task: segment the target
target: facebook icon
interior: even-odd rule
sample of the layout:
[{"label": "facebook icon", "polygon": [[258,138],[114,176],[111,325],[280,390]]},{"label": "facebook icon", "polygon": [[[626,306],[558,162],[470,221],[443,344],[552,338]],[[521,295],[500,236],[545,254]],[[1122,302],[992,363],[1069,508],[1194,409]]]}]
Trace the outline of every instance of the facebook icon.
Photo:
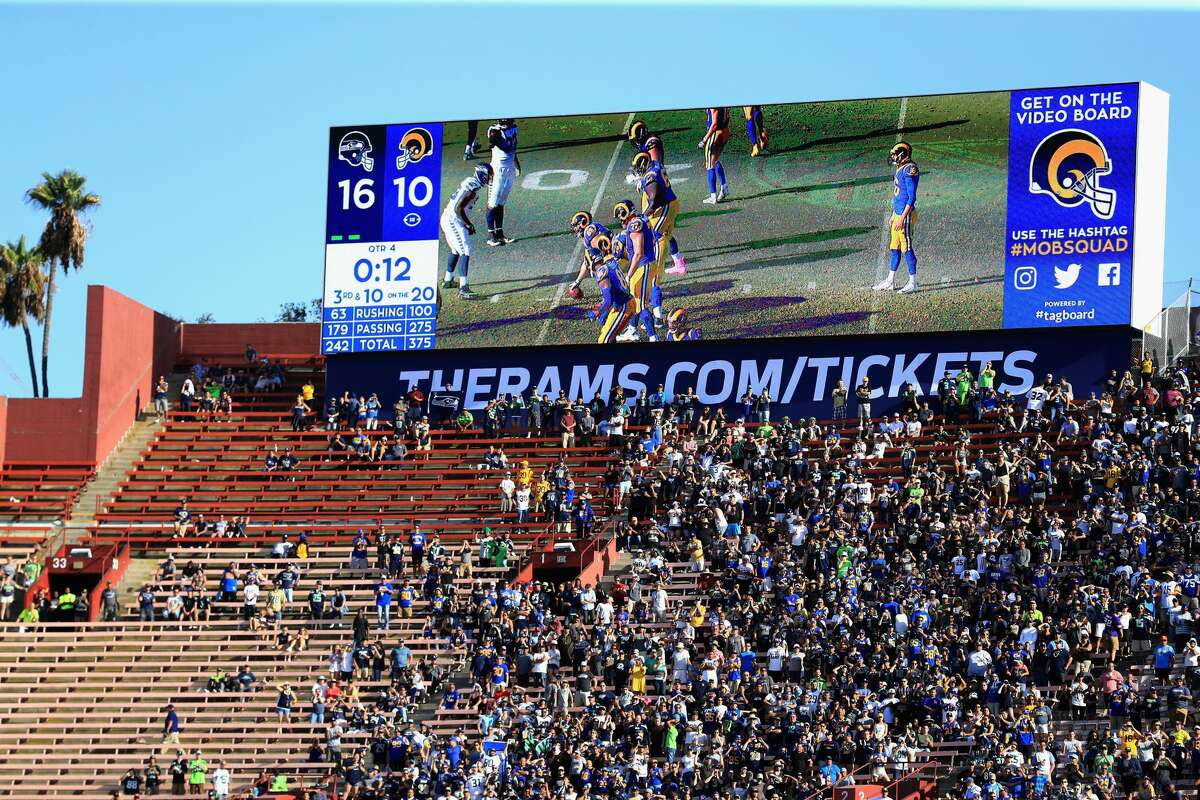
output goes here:
[{"label": "facebook icon", "polygon": [[1099,264],[1098,277],[1098,286],[1120,286],[1121,268],[1120,263],[1103,263]]}]

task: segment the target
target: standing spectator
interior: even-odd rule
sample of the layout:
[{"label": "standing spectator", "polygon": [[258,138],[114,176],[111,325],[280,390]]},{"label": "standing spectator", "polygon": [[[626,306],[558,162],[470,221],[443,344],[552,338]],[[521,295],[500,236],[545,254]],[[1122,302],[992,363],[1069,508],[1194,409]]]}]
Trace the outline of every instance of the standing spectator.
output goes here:
[{"label": "standing spectator", "polygon": [[157,422],[162,422],[168,413],[169,409],[169,385],[164,376],[160,376],[155,385],[153,393],[153,400]]},{"label": "standing spectator", "polygon": [[560,422],[562,446],[565,449],[573,447],[575,443],[575,434],[577,423],[573,410],[568,406],[561,412]]},{"label": "standing spectator", "polygon": [[856,389],[856,396],[858,403],[858,410],[859,430],[864,429],[871,418],[871,396],[872,390],[870,386],[870,377],[864,374],[862,381]]},{"label": "standing spectator", "polygon": [[846,410],[848,398],[848,390],[840,378],[832,391],[832,418],[835,420],[844,420],[846,417]]},{"label": "standing spectator", "polygon": [[193,756],[188,762],[187,766],[188,772],[188,795],[201,795],[207,780],[208,761],[201,755],[201,751],[198,749],[193,751]]},{"label": "standing spectator", "polygon": [[117,590],[113,587],[111,582],[106,582],[105,587],[101,594],[102,613],[101,617],[102,621],[116,621],[119,615],[119,598]]},{"label": "standing spectator", "polygon": [[223,800],[228,796],[231,782],[231,774],[222,760],[218,760],[211,777],[212,789],[212,794],[215,800]]},{"label": "standing spectator", "polygon": [[390,580],[385,578],[378,583],[375,590],[376,599],[377,621],[378,627],[384,630],[388,630],[390,626],[391,610],[394,588]]},{"label": "standing spectator", "polygon": [[191,412],[193,408],[193,404],[196,393],[196,387],[190,374],[184,381],[180,390],[180,409],[184,412]]}]

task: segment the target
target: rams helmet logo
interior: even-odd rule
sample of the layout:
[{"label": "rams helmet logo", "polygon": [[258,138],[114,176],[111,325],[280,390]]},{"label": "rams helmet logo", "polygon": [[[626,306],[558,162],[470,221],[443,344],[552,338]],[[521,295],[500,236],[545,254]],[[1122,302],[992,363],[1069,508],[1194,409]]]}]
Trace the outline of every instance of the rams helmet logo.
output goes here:
[{"label": "rams helmet logo", "polygon": [[570,226],[571,230],[577,234],[581,232],[592,223],[592,215],[587,211],[582,210],[577,212],[572,216]]},{"label": "rams helmet logo", "polygon": [[644,152],[639,152],[634,157],[631,164],[632,171],[634,175],[640,176],[650,169],[652,162],[650,155]]},{"label": "rams helmet logo", "polygon": [[647,124],[640,120],[632,122],[628,134],[628,139],[633,142],[639,143],[646,139],[648,132]]},{"label": "rams helmet logo", "polygon": [[912,149],[911,145],[904,141],[899,141],[889,150],[888,163],[894,166],[899,166],[911,160],[912,156]]},{"label": "rams helmet logo", "polygon": [[592,240],[592,247],[603,256],[612,253],[612,240],[608,235],[602,234],[597,234]]},{"label": "rams helmet logo", "polygon": [[631,200],[626,199],[618,202],[614,206],[613,212],[615,220],[623,225],[634,212],[634,206]]},{"label": "rams helmet logo", "polygon": [[410,163],[416,163],[420,161],[432,151],[433,145],[433,138],[428,130],[418,127],[410,130],[404,134],[400,141],[399,148],[399,153],[396,159],[396,168],[402,170]]},{"label": "rams helmet logo", "polygon": [[367,172],[372,172],[374,164],[374,159],[370,157],[373,148],[369,139],[365,133],[355,130],[345,134],[340,141],[338,148],[338,160],[347,162],[353,167],[361,167]]},{"label": "rams helmet logo", "polygon": [[1100,186],[1099,177],[1112,173],[1112,166],[1103,143],[1091,133],[1075,129],[1064,129],[1049,135],[1035,148],[1030,163],[1030,193],[1050,195],[1060,206],[1075,207],[1087,202],[1096,216],[1102,219],[1110,219],[1114,213],[1116,192]]},{"label": "rams helmet logo", "polygon": [[687,324],[687,310],[684,308],[677,308],[668,315],[668,326],[670,330],[675,331],[685,327]]}]

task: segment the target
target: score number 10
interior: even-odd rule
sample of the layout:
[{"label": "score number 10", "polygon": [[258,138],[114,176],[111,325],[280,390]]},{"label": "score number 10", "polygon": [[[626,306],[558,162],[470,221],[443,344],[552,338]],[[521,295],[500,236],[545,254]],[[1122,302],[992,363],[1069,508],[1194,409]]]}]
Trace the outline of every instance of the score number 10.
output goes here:
[{"label": "score number 10", "polygon": [[[417,176],[410,183],[405,175],[394,179],[393,183],[397,189],[397,208],[414,207],[422,207],[428,205],[432,200],[434,189],[431,179],[426,176]],[[353,183],[348,179],[340,181],[336,184],[341,190],[343,211],[349,210],[352,202],[357,209],[364,210],[371,208],[375,202],[374,179],[364,178]]]}]

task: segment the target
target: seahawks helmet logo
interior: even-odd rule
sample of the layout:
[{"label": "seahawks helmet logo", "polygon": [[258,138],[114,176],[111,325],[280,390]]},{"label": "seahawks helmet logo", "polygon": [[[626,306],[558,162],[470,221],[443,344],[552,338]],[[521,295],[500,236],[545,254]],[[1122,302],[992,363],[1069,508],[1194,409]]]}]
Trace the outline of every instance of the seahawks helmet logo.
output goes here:
[{"label": "seahawks helmet logo", "polygon": [[404,134],[399,143],[399,153],[396,159],[396,168],[402,170],[410,163],[416,163],[420,161],[432,151],[433,145],[433,137],[427,129],[417,127],[410,130]]},{"label": "seahawks helmet logo", "polygon": [[372,172],[374,164],[374,159],[370,157],[373,148],[369,139],[365,133],[356,130],[346,133],[342,138],[338,147],[338,160],[347,162],[353,167],[361,167],[367,172]]},{"label": "seahawks helmet logo", "polygon": [[1050,133],[1035,149],[1030,164],[1030,193],[1050,195],[1060,206],[1072,208],[1087,202],[1096,216],[1102,219],[1110,219],[1114,213],[1116,192],[1100,185],[1100,178],[1111,173],[1112,166],[1103,143],[1091,133],[1073,128]]}]

